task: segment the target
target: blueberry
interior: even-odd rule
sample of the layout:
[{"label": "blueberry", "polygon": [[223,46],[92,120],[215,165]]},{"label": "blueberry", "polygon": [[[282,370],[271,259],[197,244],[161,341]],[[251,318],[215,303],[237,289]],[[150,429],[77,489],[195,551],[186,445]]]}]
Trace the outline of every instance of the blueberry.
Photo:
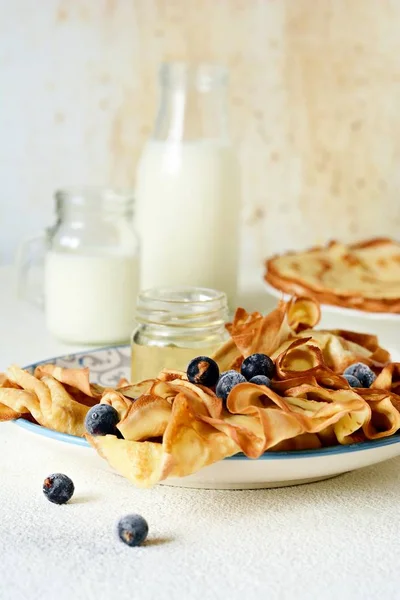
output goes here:
[{"label": "blueberry", "polygon": [[98,404],[89,409],[85,419],[85,427],[89,434],[94,435],[98,435],[117,434],[116,426],[119,421],[119,415],[115,408],[106,404]]},{"label": "blueberry", "polygon": [[348,367],[344,372],[343,376],[350,375],[356,377],[360,381],[361,387],[369,388],[376,378],[376,376],[372,370],[366,364],[359,362]]},{"label": "blueberry", "polygon": [[200,356],[193,359],[189,364],[187,368],[187,376],[189,381],[194,384],[199,384],[208,387],[212,387],[216,385],[219,378],[219,368],[216,362],[211,358],[204,356]]},{"label": "blueberry", "polygon": [[132,547],[141,545],[145,540],[148,534],[148,525],[146,521],[142,516],[135,514],[130,514],[120,519],[117,526],[118,536],[124,543]]},{"label": "blueberry", "polygon": [[249,380],[258,375],[263,375],[269,378],[272,378],[274,371],[274,364],[270,357],[264,354],[256,353],[246,358],[242,363],[241,372],[244,377]]},{"label": "blueberry", "polygon": [[264,385],[268,387],[271,387],[271,380],[267,377],[263,375],[257,375],[250,379],[249,382],[258,385]]},{"label": "blueberry", "polygon": [[350,374],[344,373],[344,377],[347,381],[351,387],[362,387],[361,382],[354,376]]},{"label": "blueberry", "polygon": [[220,399],[226,400],[230,392],[237,384],[246,382],[245,377],[236,371],[230,370],[222,374],[217,384],[216,389],[216,394]]},{"label": "blueberry", "polygon": [[50,475],[44,480],[43,487],[43,491],[46,497],[50,502],[58,504],[64,504],[70,500],[74,492],[74,485],[72,481],[68,476],[61,473],[56,473],[51,475]]}]

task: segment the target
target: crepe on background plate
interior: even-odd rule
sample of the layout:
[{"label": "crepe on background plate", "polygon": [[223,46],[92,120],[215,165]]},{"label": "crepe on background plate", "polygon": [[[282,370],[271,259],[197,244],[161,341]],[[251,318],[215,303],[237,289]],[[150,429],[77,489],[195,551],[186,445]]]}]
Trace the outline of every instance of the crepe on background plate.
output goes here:
[{"label": "crepe on background plate", "polygon": [[270,258],[266,263],[265,280],[275,288],[286,293],[311,296],[323,304],[333,305],[373,312],[400,313],[400,243],[387,239],[374,239],[351,245],[345,245],[334,241],[324,247],[313,248],[304,252],[292,252]]},{"label": "crepe on background plate", "polygon": [[[344,331],[321,331],[314,329],[320,318],[319,303],[308,298],[296,298],[287,303],[281,301],[275,310],[265,316],[238,308],[232,323],[227,326],[231,338],[214,354],[221,370],[239,369],[244,358],[256,352],[268,353],[275,361],[275,373],[271,388],[246,382],[234,387],[225,403],[215,395],[214,390],[189,383],[184,372],[165,369],[154,379],[132,384],[124,382],[115,388],[106,388],[89,383],[89,369],[70,369],[49,365],[41,365],[31,374],[13,365],[0,378],[0,419],[5,420],[22,416],[54,430],[80,436],[84,435],[84,419],[89,407],[99,402],[110,404],[117,410],[120,418],[118,428],[124,438],[112,435],[100,436],[86,436],[90,443],[112,467],[138,486],[147,487],[171,477],[184,477],[224,458],[242,451],[247,457],[255,459],[267,451],[309,449],[341,444],[349,444],[393,435],[400,427],[400,363],[391,363],[389,353],[380,347],[376,336]],[[369,389],[351,388],[341,374],[346,367],[358,361],[368,364],[377,374],[377,378]]]}]

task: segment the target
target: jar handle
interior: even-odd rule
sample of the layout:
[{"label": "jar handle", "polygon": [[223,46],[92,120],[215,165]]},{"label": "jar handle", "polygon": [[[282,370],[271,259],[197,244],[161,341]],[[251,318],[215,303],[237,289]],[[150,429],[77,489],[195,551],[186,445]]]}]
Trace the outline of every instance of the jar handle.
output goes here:
[{"label": "jar handle", "polygon": [[15,283],[16,293],[19,298],[26,300],[41,308],[44,306],[44,263],[46,251],[48,247],[48,232],[45,230],[40,233],[32,236],[24,240],[18,247],[15,259]]}]

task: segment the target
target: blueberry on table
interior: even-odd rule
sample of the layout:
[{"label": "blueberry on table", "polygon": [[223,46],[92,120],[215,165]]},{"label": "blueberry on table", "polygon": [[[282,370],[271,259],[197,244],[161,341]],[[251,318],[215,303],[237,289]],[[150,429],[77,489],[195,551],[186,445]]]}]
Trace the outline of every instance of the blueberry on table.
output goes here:
[{"label": "blueberry on table", "polygon": [[359,362],[349,366],[344,372],[343,375],[351,375],[357,378],[362,386],[359,387],[369,388],[376,378],[375,374],[370,368],[370,367],[361,362]]},{"label": "blueberry on table", "polygon": [[120,519],[117,526],[118,536],[124,543],[132,547],[141,545],[145,540],[148,534],[148,525],[146,521],[142,516],[135,514],[130,514]]},{"label": "blueberry on table", "polygon": [[258,385],[264,385],[268,387],[271,387],[271,381],[267,376],[263,375],[257,375],[255,376],[249,380],[249,382]]},{"label": "blueberry on table", "polygon": [[204,356],[200,356],[191,360],[187,368],[187,376],[189,381],[194,384],[202,385],[208,387],[212,387],[217,384],[219,377],[219,368],[216,362],[211,358]]},{"label": "blueberry on table", "polygon": [[68,476],[61,473],[57,473],[50,475],[44,480],[43,487],[43,493],[50,502],[58,504],[64,504],[70,500],[74,492],[74,485],[72,481]]},{"label": "blueberry on table", "polygon": [[233,370],[222,373],[222,374],[217,384],[216,389],[216,395],[223,400],[226,400],[230,392],[234,387],[240,383],[246,382],[245,377],[238,372]]},{"label": "blueberry on table", "polygon": [[244,360],[241,367],[241,372],[244,377],[249,380],[258,375],[263,375],[269,378],[272,378],[275,369],[274,364],[271,358],[264,354],[260,353],[256,353],[251,355]]},{"label": "blueberry on table", "polygon": [[347,381],[351,387],[364,387],[360,384],[362,383],[354,376],[350,374],[344,373],[344,377]]},{"label": "blueberry on table", "polygon": [[115,408],[106,404],[98,404],[89,409],[85,419],[85,427],[88,433],[92,435],[104,435],[111,434],[116,435],[117,433],[116,426],[119,421],[119,415]]}]

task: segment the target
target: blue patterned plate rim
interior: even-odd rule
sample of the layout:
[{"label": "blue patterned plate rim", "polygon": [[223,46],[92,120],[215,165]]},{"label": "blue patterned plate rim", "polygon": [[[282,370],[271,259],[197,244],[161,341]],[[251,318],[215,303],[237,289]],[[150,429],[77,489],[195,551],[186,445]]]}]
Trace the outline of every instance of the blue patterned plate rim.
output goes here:
[{"label": "blue patterned plate rim", "polygon": [[117,349],[126,349],[131,346],[128,344],[119,344],[102,347],[90,348],[86,350],[70,353],[72,354],[64,354],[38,361],[30,364],[21,368],[25,369],[23,370],[33,369],[38,366],[59,360],[64,359],[78,357],[83,357],[89,354],[94,354],[110,350]]},{"label": "blue patterned plate rim", "polygon": [[[392,445],[400,442],[400,432],[389,437],[346,445],[333,446],[317,449],[284,451],[276,452],[270,451],[266,452],[257,459],[250,459],[241,452],[223,460],[275,460],[320,457],[364,451]],[[90,445],[85,438],[80,437],[58,432],[44,427],[21,418],[14,420],[15,424],[28,431],[59,441],[82,447],[90,448]],[[24,367],[24,369],[32,369],[39,365],[44,364],[58,359],[78,357],[87,354],[102,352],[113,349],[127,348],[129,345],[115,345],[76,352],[69,355],[62,355],[33,363]]]}]

